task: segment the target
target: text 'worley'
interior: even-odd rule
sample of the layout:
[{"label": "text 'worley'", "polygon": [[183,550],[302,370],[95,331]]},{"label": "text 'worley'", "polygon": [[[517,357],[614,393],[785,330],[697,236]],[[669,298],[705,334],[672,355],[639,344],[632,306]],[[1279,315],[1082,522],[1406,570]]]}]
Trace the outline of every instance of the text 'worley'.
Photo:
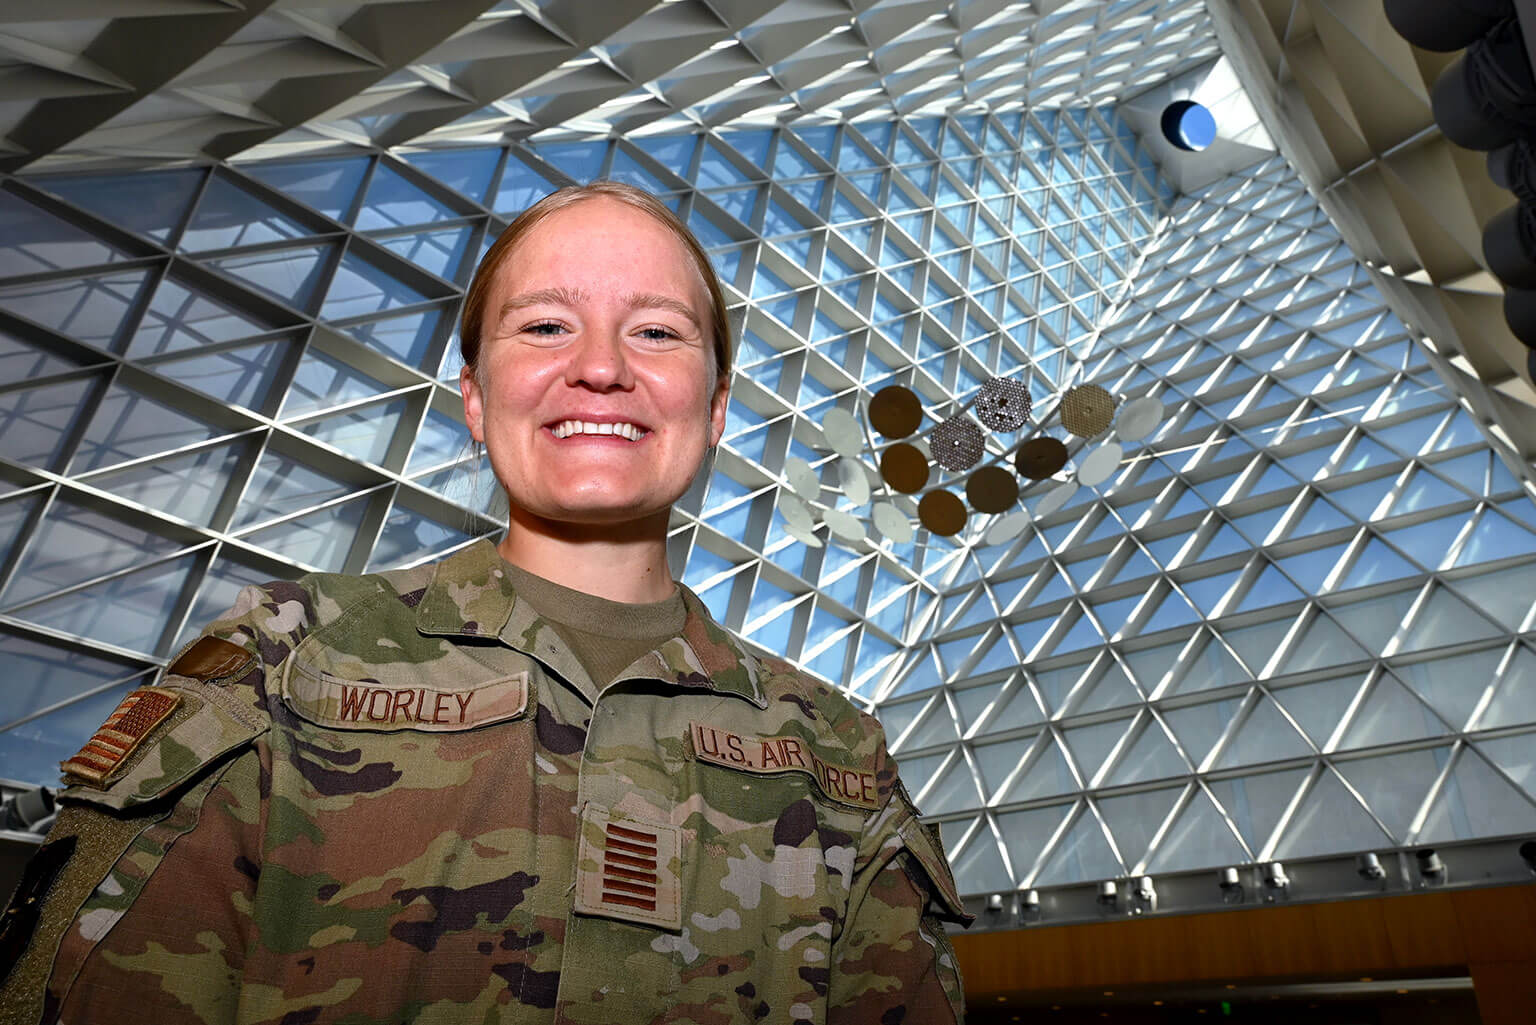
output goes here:
[{"label": "text 'worley'", "polygon": [[340,717],[352,722],[358,722],[360,716],[370,722],[385,724],[408,722],[423,724],[462,724],[466,722],[468,708],[475,695],[473,691],[462,693],[432,692],[430,699],[426,689],[392,689],[342,685],[340,699]]},{"label": "text 'worley'", "polygon": [[825,762],[815,755],[802,739],[791,736],[759,737],[743,736],[721,728],[690,721],[690,730],[693,750],[699,760],[726,767],[761,774],[795,771],[811,776],[823,793],[834,800],[869,810],[879,808],[875,773]]}]

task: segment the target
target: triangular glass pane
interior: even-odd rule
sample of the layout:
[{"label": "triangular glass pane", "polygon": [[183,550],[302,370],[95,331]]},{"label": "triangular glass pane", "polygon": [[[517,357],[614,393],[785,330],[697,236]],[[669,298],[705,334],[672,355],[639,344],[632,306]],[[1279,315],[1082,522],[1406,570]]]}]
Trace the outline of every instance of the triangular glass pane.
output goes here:
[{"label": "triangular glass pane", "polygon": [[1528,797],[1497,773],[1475,749],[1465,748],[1461,753],[1450,775],[1433,805],[1417,841],[1421,843],[1442,843],[1481,837],[1528,834],[1536,830],[1536,808]]},{"label": "triangular glass pane", "polygon": [[1106,757],[1124,735],[1133,720],[1124,719],[1097,724],[1077,727],[1063,730],[1062,735],[1085,784],[1090,783],[1104,762]]},{"label": "triangular glass pane", "polygon": [[1276,858],[1293,859],[1343,851],[1369,851],[1391,842],[1334,773],[1325,768],[1286,827],[1275,852]]},{"label": "triangular glass pane", "polygon": [[254,470],[232,524],[232,530],[280,516],[339,497],[354,490],[353,486],[330,477],[269,449]]},{"label": "triangular glass pane", "polygon": [[264,333],[282,325],[267,321],[227,303],[202,293],[174,278],[167,277],[161,281],[128,348],[129,355],[138,357],[192,348]]},{"label": "triangular glass pane", "polygon": [[983,787],[988,796],[999,796],[1005,782],[1018,767],[1032,745],[1033,739],[1027,737],[992,744],[975,746],[974,752],[982,777]]},{"label": "triangular glass pane", "polygon": [[150,276],[149,270],[140,269],[93,277],[54,279],[0,288],[0,308],[79,341],[105,349],[115,349],[128,318]]},{"label": "triangular glass pane", "polygon": [[938,695],[921,721],[909,734],[904,742],[904,747],[909,749],[928,747],[936,744],[949,743],[959,739],[953,718],[942,695]]},{"label": "triangular glass pane", "polygon": [[97,379],[85,378],[0,392],[0,434],[4,439],[6,458],[15,462],[50,470],[58,470],[87,398],[100,386]]},{"label": "triangular glass pane", "polygon": [[180,248],[193,252],[230,248],[299,238],[316,233],[282,213],[220,174],[215,174],[209,182],[188,227],[181,237]]},{"label": "triangular glass pane", "polygon": [[1370,654],[1349,638],[1338,624],[1326,615],[1318,614],[1292,646],[1280,666],[1280,673],[1293,673],[1321,667],[1343,664],[1369,658]]},{"label": "triangular glass pane", "polygon": [[3,593],[6,606],[49,595],[85,581],[145,563],[181,548],[178,542],[129,523],[92,511],[60,497],[50,506],[18,568]]},{"label": "triangular glass pane", "polygon": [[1240,698],[1230,698],[1224,700],[1163,710],[1162,716],[1190,760],[1198,769],[1243,706]]},{"label": "triangular glass pane", "polygon": [[196,169],[142,172],[130,175],[118,173],[100,174],[69,174],[33,178],[32,183],[102,217],[111,223],[165,243],[181,221],[196,192],[204,169]]},{"label": "triangular glass pane", "polygon": [[475,149],[452,149],[427,151],[403,155],[402,159],[449,187],[477,202],[484,201],[502,152],[498,146]]},{"label": "triangular glass pane", "polygon": [[1289,617],[1244,627],[1228,628],[1222,631],[1222,637],[1254,676],[1258,676],[1280,646],[1291,629],[1293,619]]},{"label": "triangular glass pane", "polygon": [[212,438],[224,432],[125,386],[115,384],[101,400],[71,462],[71,473],[81,473],[159,452],[169,451]]},{"label": "triangular glass pane", "polygon": [[91,478],[91,485],[106,490],[116,497],[205,526],[212,526],[229,481],[250,456],[250,446],[243,441],[156,460]]},{"label": "triangular glass pane", "polygon": [[1410,826],[1439,775],[1449,748],[1424,749],[1380,757],[1336,763],[1337,769],[1362,797],[1367,806],[1386,827],[1394,842],[1400,845],[1407,845]]},{"label": "triangular glass pane", "polygon": [[1536,553],[1536,535],[1511,519],[1492,509],[1485,508],[1466,538],[1460,551],[1452,562],[1454,566],[1466,566]]},{"label": "triangular glass pane", "polygon": [[397,503],[386,520],[366,567],[366,572],[374,572],[397,567],[416,564],[469,540],[469,535],[460,529],[443,524],[432,518]]},{"label": "triangular glass pane", "polygon": [[1088,809],[1084,808],[1068,832],[1057,844],[1034,882],[1038,886],[1062,885],[1123,876],[1125,869],[1109,845],[1099,821]]},{"label": "triangular glass pane", "polygon": [[1190,802],[1164,836],[1146,869],[1151,872],[1205,868],[1246,863],[1253,856],[1245,851],[1206,791],[1197,788]]},{"label": "triangular glass pane", "polygon": [[1364,673],[1340,676],[1274,691],[1272,696],[1290,715],[1319,749],[1324,748],[1341,722],[1364,682]]},{"label": "triangular glass pane", "polygon": [[1448,728],[1425,704],[1417,700],[1391,674],[1385,674],[1373,687],[1363,706],[1357,710],[1339,744],[1340,750],[1419,739],[1446,733]]},{"label": "triangular glass pane", "polygon": [[1306,768],[1252,775],[1209,782],[1210,791],[1235,824],[1250,849],[1257,855],[1265,846],[1308,772]]},{"label": "triangular glass pane", "polygon": [[364,496],[324,509],[250,534],[244,539],[288,560],[326,572],[338,572],[343,568],[363,521],[371,496]]},{"label": "triangular glass pane", "polygon": [[454,218],[457,212],[403,177],[385,161],[381,160],[376,166],[365,199],[355,221],[358,230],[376,230],[437,222]]},{"label": "triangular glass pane", "polygon": [[1072,808],[1071,803],[998,815],[997,822],[1011,863],[1021,882],[1027,880],[1042,852],[1065,820]]},{"label": "triangular glass pane", "polygon": [[290,338],[282,338],[222,350],[157,362],[149,367],[159,375],[199,390],[229,404],[264,412],[268,407],[270,394],[286,357],[296,342]]},{"label": "triangular glass pane", "polygon": [[1522,644],[1516,651],[1489,705],[1477,719],[1477,728],[1488,729],[1503,726],[1536,722],[1536,654]]},{"label": "triangular glass pane", "polygon": [[337,320],[419,303],[430,298],[353,253],[344,254],[340,265],[328,286],[320,314],[323,318]]},{"label": "triangular glass pane", "polygon": [[156,564],[24,609],[13,614],[32,623],[65,633],[90,637],[103,643],[148,653],[157,653],[169,644],[161,640],[200,556],[193,554]]},{"label": "triangular glass pane", "polygon": [[1330,609],[1336,621],[1370,653],[1379,654],[1384,650],[1387,643],[1400,629],[1417,597],[1417,590],[1398,592]]},{"label": "triangular glass pane", "polygon": [[1471,598],[1473,604],[1512,632],[1518,631],[1531,614],[1536,593],[1536,563],[1527,563],[1509,568],[1481,574],[1474,577],[1461,577],[1451,582],[1452,589],[1461,595]]},{"label": "triangular glass pane", "polygon": [[1342,591],[1369,586],[1380,583],[1419,575],[1421,571],[1378,539],[1372,536],[1354,564],[1334,590]]},{"label": "triangular glass pane", "polygon": [[968,763],[958,752],[947,770],[922,794],[921,803],[924,814],[933,815],[980,807],[984,802]]},{"label": "triangular glass pane", "polygon": [[513,154],[508,155],[502,178],[495,198],[490,205],[496,213],[506,216],[514,216],[556,188],[555,184]]},{"label": "triangular glass pane", "polygon": [[1183,791],[1183,786],[1166,789],[1144,791],[1122,796],[1101,798],[1096,802],[1120,854],[1131,871],[1142,861],[1154,837]]},{"label": "triangular glass pane", "polygon": [[378,239],[379,244],[432,274],[454,280],[467,280],[468,274],[465,259],[474,230],[470,225],[387,237]]},{"label": "triangular glass pane", "polygon": [[1115,786],[1187,775],[1193,770],[1175,748],[1156,720],[1150,721],[1132,745],[1118,760],[1105,785]]},{"label": "triangular glass pane", "polygon": [[1426,604],[1422,607],[1403,639],[1400,650],[1404,652],[1422,650],[1499,635],[1498,628],[1443,586],[1436,586]]},{"label": "triangular glass pane", "polygon": [[394,439],[394,435],[407,406],[408,400],[401,398],[389,402],[352,408],[335,415],[305,422],[296,428],[302,432],[336,448],[356,459],[383,466]]},{"label": "triangular glass pane", "polygon": [[312,347],[305,355],[296,370],[282,409],[282,416],[286,419],[375,395],[388,390],[382,383],[358,370]]},{"label": "triangular glass pane", "polygon": [[1245,722],[1218,757],[1214,767],[1221,768],[1258,764],[1311,755],[1313,749],[1287,720],[1269,698],[1262,696]]},{"label": "triangular glass pane", "polygon": [[1525,791],[1527,796],[1536,797],[1536,736],[1528,734],[1478,740],[1476,744],[1478,750]]},{"label": "triangular glass pane", "polygon": [[954,861],[955,882],[961,893],[986,893],[1000,891],[1005,892],[1013,888],[1013,881],[1004,864],[995,839],[984,824],[966,847]]},{"label": "triangular glass pane", "polygon": [[1080,789],[1057,742],[1048,734],[1039,754],[1004,796],[1008,802],[1028,801],[1073,792]]},{"label": "triangular glass pane", "polygon": [[0,278],[80,267],[118,261],[126,256],[120,250],[83,230],[48,213],[10,192],[0,192]]},{"label": "triangular glass pane", "polygon": [[242,165],[239,172],[266,184],[335,220],[344,220],[351,209],[370,157],[348,157],[339,159],[310,159],[266,162]]}]

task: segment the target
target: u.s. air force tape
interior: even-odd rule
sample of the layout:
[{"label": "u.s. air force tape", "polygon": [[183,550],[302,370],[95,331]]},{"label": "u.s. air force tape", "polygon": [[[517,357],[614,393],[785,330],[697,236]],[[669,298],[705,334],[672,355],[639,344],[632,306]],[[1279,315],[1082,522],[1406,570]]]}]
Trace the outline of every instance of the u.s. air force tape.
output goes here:
[{"label": "u.s. air force tape", "polygon": [[798,772],[810,776],[820,790],[831,800],[867,810],[878,810],[877,781],[873,772],[825,762],[815,755],[803,739],[791,736],[760,737],[744,736],[722,728],[690,721],[690,738],[695,756],[701,761],[742,771],[760,774]]}]

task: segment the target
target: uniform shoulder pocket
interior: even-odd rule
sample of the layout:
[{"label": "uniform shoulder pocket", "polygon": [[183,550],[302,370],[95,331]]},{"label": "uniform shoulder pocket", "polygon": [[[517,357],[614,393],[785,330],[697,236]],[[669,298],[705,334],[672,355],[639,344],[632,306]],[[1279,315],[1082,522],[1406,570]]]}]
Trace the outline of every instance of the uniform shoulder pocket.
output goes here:
[{"label": "uniform shoulder pocket", "polygon": [[176,661],[159,685],[132,690],[78,752],[61,764],[66,797],[117,810],[125,810],[159,799],[191,780],[205,767],[249,744],[271,727],[269,721],[232,688],[209,682],[184,670],[206,673],[216,669],[229,670],[234,652],[224,651],[217,663],[183,665],[186,656]]},{"label": "uniform shoulder pocket", "polygon": [[967,926],[973,922],[975,916],[967,913],[961,899],[936,827],[922,823],[917,816],[917,811],[904,786],[898,781],[893,799],[903,801],[908,813],[898,829],[904,848],[916,862],[926,876],[926,888],[940,918]]}]

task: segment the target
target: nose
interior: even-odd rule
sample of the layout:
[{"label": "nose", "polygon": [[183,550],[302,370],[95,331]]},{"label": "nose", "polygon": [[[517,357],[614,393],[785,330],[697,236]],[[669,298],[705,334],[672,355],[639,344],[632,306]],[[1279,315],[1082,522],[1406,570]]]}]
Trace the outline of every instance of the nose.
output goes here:
[{"label": "nose", "polygon": [[566,383],[572,387],[585,387],[598,392],[629,389],[634,383],[622,337],[617,329],[586,330],[571,349],[566,368]]}]

